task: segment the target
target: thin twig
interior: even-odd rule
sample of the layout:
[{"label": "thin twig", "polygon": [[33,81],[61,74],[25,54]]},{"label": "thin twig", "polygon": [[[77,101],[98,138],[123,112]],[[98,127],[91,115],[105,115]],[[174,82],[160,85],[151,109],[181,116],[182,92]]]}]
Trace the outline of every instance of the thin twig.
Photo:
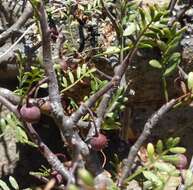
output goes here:
[{"label": "thin twig", "polygon": [[84,105],[85,105],[90,108],[91,107],[95,104],[98,99],[102,96],[109,90],[114,86],[117,86],[120,80],[121,79],[117,76],[114,76],[112,80],[103,87],[97,92],[88,99],[84,104],[83,106],[83,104],[78,108],[76,112],[74,112],[71,116],[72,121],[75,123],[77,123],[83,115],[85,115],[87,112],[88,111]]},{"label": "thin twig", "polygon": [[103,1],[104,0],[101,0],[101,3],[104,9],[104,10],[106,13],[108,17],[112,23],[115,29],[118,39],[120,38],[120,31],[117,21],[116,23],[116,18],[113,17],[115,16],[113,16],[105,5]]},{"label": "thin twig", "polygon": [[24,126],[27,133],[30,137],[33,142],[37,145],[39,150],[42,154],[47,160],[50,165],[51,165],[53,169],[60,173],[65,179],[72,182],[72,183],[74,182],[74,178],[70,173],[68,170],[66,170],[64,166],[60,161],[55,154],[53,154],[49,148],[44,144],[40,137],[36,132],[30,123],[25,123],[27,122],[23,121],[17,108],[17,106],[15,106],[12,104],[5,98],[1,96],[0,97],[0,103],[2,103],[8,109],[15,114],[18,119],[21,120]]},{"label": "thin twig", "polygon": [[108,80],[112,80],[112,77],[103,72],[97,68],[96,67],[96,72],[101,75],[101,76],[106,78]]},{"label": "thin twig", "polygon": [[20,115],[17,110],[17,106],[14,105],[10,102],[4,97],[0,95],[0,103],[2,104],[6,107],[12,112],[16,114],[15,115],[19,118],[20,118]]},{"label": "thin twig", "polygon": [[170,0],[170,2],[168,6],[168,10],[170,11],[170,14],[172,14],[172,12],[177,2],[177,0]]},{"label": "thin twig", "polygon": [[12,103],[12,104],[17,105],[19,104],[21,98],[17,95],[15,94],[11,91],[5,88],[0,87],[0,96],[2,96]]},{"label": "thin twig", "polygon": [[32,18],[33,13],[33,9],[30,3],[28,3],[24,11],[15,24],[12,25],[9,29],[4,32],[0,34],[0,43],[2,43],[6,41],[14,32],[15,31],[20,29],[27,21],[31,16]]},{"label": "thin twig", "polygon": [[48,87],[50,102],[51,104],[53,117],[62,134],[70,144],[76,144],[79,149],[81,150],[82,154],[87,155],[89,154],[89,150],[87,145],[80,137],[77,131],[74,131],[73,128],[76,124],[72,119],[68,117],[64,114],[63,107],[61,103],[61,99],[59,91],[58,83],[53,65],[52,58],[51,46],[50,37],[50,32],[48,27],[48,23],[45,10],[44,7],[43,1],[41,1],[39,8],[38,6],[38,11],[40,23],[42,34],[43,57],[43,62],[46,74],[49,80],[49,87]]},{"label": "thin twig", "polygon": [[179,73],[181,77],[185,80],[189,79],[188,78],[188,75],[186,73],[182,68],[183,67],[178,66]]},{"label": "thin twig", "polygon": [[123,184],[125,179],[127,178],[131,171],[132,165],[134,162],[134,160],[140,148],[150,135],[151,133],[152,128],[154,128],[158,122],[163,116],[163,115],[173,107],[177,100],[173,99],[172,100],[165,104],[156,112],[149,118],[144,127],[144,129],[140,136],[135,143],[131,148],[126,162],[124,162],[124,165],[122,171],[120,179],[119,177],[118,186],[120,186],[120,188]]},{"label": "thin twig", "polygon": [[[31,26],[27,28],[21,36],[16,40],[14,44],[7,49],[4,53],[0,55],[0,59],[10,52],[22,39],[35,25],[36,24],[32,24]],[[0,33],[0,37],[1,39],[1,35]]]},{"label": "thin twig", "polygon": [[50,179],[43,190],[49,190],[53,189],[56,183],[56,179],[55,178],[51,178],[53,179]]}]

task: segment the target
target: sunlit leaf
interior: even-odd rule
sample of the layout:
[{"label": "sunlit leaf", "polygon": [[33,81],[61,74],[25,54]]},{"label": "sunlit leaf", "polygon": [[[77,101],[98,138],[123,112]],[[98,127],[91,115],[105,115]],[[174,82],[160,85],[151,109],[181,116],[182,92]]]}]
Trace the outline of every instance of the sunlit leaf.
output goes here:
[{"label": "sunlit leaf", "polygon": [[82,69],[82,74],[84,75],[85,74],[87,69],[87,65],[85,63],[84,65],[83,63],[82,67],[81,71]]},{"label": "sunlit leaf", "polygon": [[71,83],[74,83],[74,77],[71,71],[69,71],[68,74],[69,78]]},{"label": "sunlit leaf", "polygon": [[19,190],[19,186],[17,182],[14,177],[10,176],[9,179],[9,181],[11,185],[15,190]]},{"label": "sunlit leaf", "polygon": [[79,65],[77,68],[77,78],[79,79],[81,76],[81,67]]},{"label": "sunlit leaf", "polygon": [[159,154],[163,152],[163,144],[162,140],[158,140],[157,144],[156,145],[156,152]]},{"label": "sunlit leaf", "polygon": [[4,181],[0,179],[0,186],[2,189],[3,190],[10,190],[10,189]]},{"label": "sunlit leaf", "polygon": [[185,176],[184,180],[185,178],[185,186],[188,187],[192,185],[193,185],[193,175],[192,171],[188,169],[186,172]]},{"label": "sunlit leaf", "polygon": [[159,171],[166,172],[170,174],[172,171],[176,170],[175,166],[171,165],[173,164],[161,162],[156,162],[154,165],[154,167],[158,169]]},{"label": "sunlit leaf", "polygon": [[160,186],[161,187],[162,186],[162,182],[157,175],[156,176],[153,172],[149,171],[143,171],[143,175],[146,176],[144,177],[151,181],[155,184],[157,185],[155,186]]},{"label": "sunlit leaf", "polygon": [[68,83],[66,78],[64,77],[62,77],[62,85],[65,89],[68,85]]},{"label": "sunlit leaf", "polygon": [[136,31],[136,24],[134,23],[130,23],[126,26],[128,27],[124,30],[123,35],[124,36],[128,36],[132,34]]},{"label": "sunlit leaf", "polygon": [[154,59],[152,60],[150,60],[149,63],[152,67],[159,69],[163,68],[162,67],[162,66],[159,61],[158,61]]},{"label": "sunlit leaf", "polygon": [[193,72],[190,72],[188,75],[188,80],[187,78],[188,86],[189,90],[193,91]]},{"label": "sunlit leaf", "polygon": [[170,148],[169,151],[172,153],[180,154],[184,154],[186,151],[187,150],[183,147],[172,147],[174,148]]}]

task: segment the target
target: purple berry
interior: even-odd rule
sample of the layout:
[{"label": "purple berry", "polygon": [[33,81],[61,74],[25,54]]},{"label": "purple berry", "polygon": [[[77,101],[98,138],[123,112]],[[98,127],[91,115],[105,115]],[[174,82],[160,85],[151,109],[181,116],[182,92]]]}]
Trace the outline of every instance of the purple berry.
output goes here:
[{"label": "purple berry", "polygon": [[37,123],[39,121],[41,114],[40,109],[36,106],[31,106],[27,107],[26,104],[25,105],[24,104],[20,110],[21,117],[27,122],[32,123]]}]

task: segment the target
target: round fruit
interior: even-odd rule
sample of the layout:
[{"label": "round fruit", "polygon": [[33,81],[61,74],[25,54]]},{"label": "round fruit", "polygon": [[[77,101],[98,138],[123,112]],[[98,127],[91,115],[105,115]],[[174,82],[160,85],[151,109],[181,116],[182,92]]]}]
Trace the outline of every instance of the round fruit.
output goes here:
[{"label": "round fruit", "polygon": [[90,139],[90,144],[93,149],[97,151],[99,151],[106,147],[108,142],[108,141],[105,135],[104,135],[100,133],[99,132],[98,136],[92,137],[91,141]]},{"label": "round fruit", "polygon": [[185,155],[181,154],[177,155],[179,156],[179,160],[176,164],[176,166],[178,169],[182,169],[186,168],[188,161],[187,162],[187,157]]},{"label": "round fruit", "polygon": [[20,110],[21,117],[27,122],[32,123],[37,123],[39,121],[41,114],[40,110],[37,106],[33,106],[27,107],[26,104],[25,105],[24,104]]}]

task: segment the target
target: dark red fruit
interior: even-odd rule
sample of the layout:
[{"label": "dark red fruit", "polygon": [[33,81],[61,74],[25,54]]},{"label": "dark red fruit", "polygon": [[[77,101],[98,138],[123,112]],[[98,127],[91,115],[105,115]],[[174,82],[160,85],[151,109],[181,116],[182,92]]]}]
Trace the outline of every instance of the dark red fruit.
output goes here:
[{"label": "dark red fruit", "polygon": [[97,151],[99,151],[103,149],[107,146],[108,141],[106,136],[100,133],[99,132],[98,136],[92,137],[91,141],[90,139],[90,144],[93,149]]},{"label": "dark red fruit", "polygon": [[179,156],[179,160],[176,164],[176,168],[181,169],[185,169],[187,165],[188,161],[187,162],[187,157],[185,155],[181,154],[177,155]]},{"label": "dark red fruit", "polygon": [[27,122],[32,123],[37,123],[39,121],[41,114],[40,109],[36,106],[31,106],[27,107],[26,104],[25,105],[24,104],[20,110],[21,117]]}]

